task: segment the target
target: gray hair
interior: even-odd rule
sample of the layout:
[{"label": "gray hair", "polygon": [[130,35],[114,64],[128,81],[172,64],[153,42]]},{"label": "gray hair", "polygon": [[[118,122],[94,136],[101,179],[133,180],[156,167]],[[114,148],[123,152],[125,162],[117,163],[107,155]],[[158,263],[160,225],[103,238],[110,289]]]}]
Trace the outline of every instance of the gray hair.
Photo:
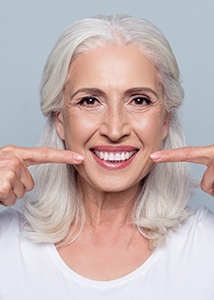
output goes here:
[{"label": "gray hair", "polygon": [[[163,87],[165,108],[170,115],[169,132],[162,145],[162,149],[182,147],[185,145],[185,140],[178,116],[178,110],[182,102],[184,94],[180,82],[178,65],[168,42],[157,28],[143,19],[138,19],[128,16],[115,15],[107,17],[102,16],[84,19],[75,22],[59,39],[49,57],[44,70],[41,88],[41,109],[47,120],[40,145],[61,149],[64,149],[64,143],[57,134],[54,123],[54,114],[61,111],[63,103],[63,90],[66,84],[69,67],[78,55],[85,52],[98,47],[104,47],[108,44],[133,45],[139,48],[142,52],[153,64],[156,68]],[[85,218],[83,204],[76,185],[76,176],[74,167],[61,164],[49,164],[35,167],[35,201],[26,201],[24,210],[27,222],[28,235],[33,239],[39,242],[45,242],[58,243],[64,240],[70,230],[71,225],[75,225],[76,230],[65,241],[70,242],[76,238],[81,231]],[[181,223],[188,215],[187,204],[189,198],[191,185],[188,168],[185,163],[168,163],[155,165],[151,171],[142,182],[142,190],[137,200],[133,214],[133,222],[144,236],[149,239],[154,246],[159,244],[165,240],[168,230],[173,229]]]}]

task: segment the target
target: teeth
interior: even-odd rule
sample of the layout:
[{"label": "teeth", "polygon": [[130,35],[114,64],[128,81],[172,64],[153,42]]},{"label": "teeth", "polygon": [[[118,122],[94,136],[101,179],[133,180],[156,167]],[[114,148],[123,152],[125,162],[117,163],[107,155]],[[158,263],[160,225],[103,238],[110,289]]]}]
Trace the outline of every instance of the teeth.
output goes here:
[{"label": "teeth", "polygon": [[127,160],[131,157],[136,153],[136,151],[124,152],[120,153],[104,152],[96,150],[94,152],[96,156],[100,158],[101,160],[115,162],[123,161]]}]

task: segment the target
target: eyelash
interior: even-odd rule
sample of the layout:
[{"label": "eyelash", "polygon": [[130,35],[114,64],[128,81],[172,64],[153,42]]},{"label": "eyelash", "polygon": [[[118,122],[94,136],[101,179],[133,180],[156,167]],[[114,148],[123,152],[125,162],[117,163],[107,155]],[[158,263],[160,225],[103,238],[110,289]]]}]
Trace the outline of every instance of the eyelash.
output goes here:
[{"label": "eyelash", "polygon": [[81,99],[78,103],[80,105],[92,105],[96,102],[100,102],[94,97],[93,97],[87,96],[89,97],[85,97]]},{"label": "eyelash", "polygon": [[[134,101],[135,105],[139,105],[139,106],[144,104],[145,105],[152,105],[152,103],[153,103],[149,97],[143,96],[138,96],[134,97],[131,101],[133,103]],[[78,104],[83,106],[86,105],[93,106],[96,102],[99,103],[99,100],[96,98],[92,96],[85,96],[87,97],[83,97],[78,103]]]},{"label": "eyelash", "polygon": [[[151,105],[153,103],[149,97],[143,96],[136,96],[138,97],[134,97],[132,101],[133,103],[134,101],[136,105],[141,105],[145,103],[147,105]],[[139,100],[141,101],[138,101]]]}]

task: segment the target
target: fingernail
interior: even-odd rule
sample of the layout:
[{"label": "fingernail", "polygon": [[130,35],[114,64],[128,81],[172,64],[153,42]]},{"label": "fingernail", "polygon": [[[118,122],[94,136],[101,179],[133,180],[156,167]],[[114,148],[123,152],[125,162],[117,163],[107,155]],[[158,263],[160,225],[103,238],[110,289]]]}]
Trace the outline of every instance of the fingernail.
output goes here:
[{"label": "fingernail", "polygon": [[160,152],[155,152],[151,154],[150,157],[151,159],[156,160],[160,159],[161,157],[161,156]]},{"label": "fingernail", "polygon": [[85,158],[81,155],[79,154],[75,154],[74,153],[73,158],[76,162],[82,162],[84,159]]}]

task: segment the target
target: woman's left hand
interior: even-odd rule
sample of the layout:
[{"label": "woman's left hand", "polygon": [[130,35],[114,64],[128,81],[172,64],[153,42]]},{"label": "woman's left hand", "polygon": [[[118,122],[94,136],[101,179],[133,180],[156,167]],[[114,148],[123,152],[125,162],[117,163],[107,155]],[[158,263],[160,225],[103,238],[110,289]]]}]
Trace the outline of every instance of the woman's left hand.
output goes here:
[{"label": "woman's left hand", "polygon": [[214,197],[214,145],[210,145],[212,146],[200,147],[187,147],[165,150],[164,150],[152,153],[150,157],[155,163],[174,162],[188,162],[206,165],[207,167],[201,182],[201,189],[209,194]]}]

